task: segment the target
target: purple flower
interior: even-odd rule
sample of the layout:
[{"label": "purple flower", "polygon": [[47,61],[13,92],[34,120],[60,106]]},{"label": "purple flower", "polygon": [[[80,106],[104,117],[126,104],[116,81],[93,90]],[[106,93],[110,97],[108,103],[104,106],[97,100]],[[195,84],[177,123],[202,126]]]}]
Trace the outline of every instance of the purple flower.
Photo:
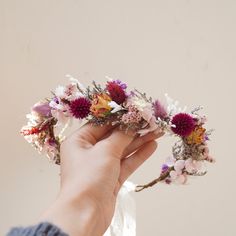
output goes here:
[{"label": "purple flower", "polygon": [[125,90],[127,88],[127,84],[123,82],[120,80],[114,80],[114,82],[118,84],[121,88]]},{"label": "purple flower", "polygon": [[54,97],[53,100],[55,103],[59,104],[59,98],[58,97]]},{"label": "purple flower", "polygon": [[46,117],[51,116],[51,106],[50,108],[49,103],[37,103],[39,104],[35,104],[32,109],[32,111],[33,111],[39,114],[39,115],[44,116]]},{"label": "purple flower", "polygon": [[51,137],[49,137],[45,139],[45,144],[50,146],[55,147],[57,146],[57,143],[55,139]]},{"label": "purple flower", "polygon": [[167,171],[169,168],[170,167],[166,164],[163,164],[162,167],[162,173]]},{"label": "purple flower", "polygon": [[176,127],[172,127],[172,131],[176,134],[180,136],[185,137],[191,134],[191,133],[194,129],[196,124],[193,118],[193,117],[188,114],[184,113],[178,113],[173,117],[171,123]]},{"label": "purple flower", "polygon": [[154,114],[156,118],[160,117],[158,118],[163,119],[167,117],[167,112],[163,105],[161,104],[159,100],[157,100],[152,104],[153,106]]}]

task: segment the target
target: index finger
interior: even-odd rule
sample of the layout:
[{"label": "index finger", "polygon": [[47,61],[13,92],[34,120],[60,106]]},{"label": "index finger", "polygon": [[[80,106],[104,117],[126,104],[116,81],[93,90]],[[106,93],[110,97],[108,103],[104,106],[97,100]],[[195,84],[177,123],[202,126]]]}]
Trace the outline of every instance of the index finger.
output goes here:
[{"label": "index finger", "polygon": [[110,136],[100,142],[102,144],[100,145],[105,145],[105,147],[110,154],[115,156],[121,159],[124,151],[133,140],[134,140],[136,132],[130,130],[127,132],[123,131],[125,130],[119,130],[121,129],[117,128],[115,129],[114,129]]},{"label": "index finger", "polygon": [[89,122],[74,132],[73,135],[78,140],[81,142],[85,142],[89,144],[94,145],[98,142],[109,132],[113,129],[114,129],[114,125],[113,127],[112,124],[99,125],[95,125]]}]

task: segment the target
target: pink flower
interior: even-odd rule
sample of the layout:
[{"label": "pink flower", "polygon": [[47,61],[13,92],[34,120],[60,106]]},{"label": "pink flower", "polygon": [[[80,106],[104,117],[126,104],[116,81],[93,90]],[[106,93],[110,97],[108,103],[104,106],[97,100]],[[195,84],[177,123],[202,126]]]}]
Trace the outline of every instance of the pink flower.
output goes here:
[{"label": "pink flower", "polygon": [[141,121],[142,117],[141,114],[135,106],[131,105],[128,108],[128,112],[124,114],[123,115],[121,119],[125,124],[132,123],[137,124]]},{"label": "pink flower", "polygon": [[50,107],[48,102],[44,103],[40,102],[36,104],[35,104],[32,109],[32,111],[37,113],[38,115],[47,117],[50,116],[51,116],[51,107]]},{"label": "pink flower", "polygon": [[57,125],[64,125],[72,118],[72,114],[70,113],[70,109],[69,105],[62,102],[60,98],[55,97],[49,104],[52,109],[51,112],[53,117],[55,117],[58,121]]},{"label": "pink flower", "polygon": [[185,166],[185,161],[183,160],[177,160],[174,164],[174,171],[173,169],[170,173],[171,180],[179,184],[185,184],[187,180],[187,177],[185,173],[183,173],[183,170]]},{"label": "pink flower", "polygon": [[178,184],[185,184],[187,181],[187,175],[185,173],[181,174],[173,170],[173,171],[170,172],[170,174],[171,180]]},{"label": "pink flower", "polygon": [[167,112],[163,105],[161,104],[159,100],[157,100],[152,104],[153,106],[154,114],[156,118],[158,118],[163,119],[167,117]]},{"label": "pink flower", "polygon": [[64,99],[69,101],[74,100],[79,97],[83,96],[83,94],[79,91],[78,86],[80,86],[79,82],[77,80],[73,79],[71,79],[69,84],[65,86],[58,86],[55,91],[55,96],[61,99]]},{"label": "pink flower", "polygon": [[148,127],[144,129],[139,130],[138,133],[142,135],[141,136],[158,129],[158,125],[156,123],[156,119],[154,115],[153,114],[152,110],[150,106],[145,107],[141,112],[140,110],[140,112],[143,119],[148,123]]},{"label": "pink flower", "polygon": [[66,116],[64,112],[59,110],[52,110],[52,116],[56,118],[58,121],[57,125],[55,126],[62,125],[66,125],[69,121],[71,117],[67,116]]},{"label": "pink flower", "polygon": [[183,160],[177,160],[174,165],[174,168],[176,172],[181,173],[182,173],[183,168],[184,170],[185,165],[185,161]]},{"label": "pink flower", "polygon": [[67,96],[64,98],[68,100],[71,101],[83,96],[83,95],[79,90],[78,92],[77,84],[73,83],[72,83],[68,85],[67,84],[65,91],[65,95]]},{"label": "pink flower", "polygon": [[176,159],[172,156],[168,156],[166,159],[166,165],[168,165],[170,167],[174,166],[174,164],[176,161]]}]

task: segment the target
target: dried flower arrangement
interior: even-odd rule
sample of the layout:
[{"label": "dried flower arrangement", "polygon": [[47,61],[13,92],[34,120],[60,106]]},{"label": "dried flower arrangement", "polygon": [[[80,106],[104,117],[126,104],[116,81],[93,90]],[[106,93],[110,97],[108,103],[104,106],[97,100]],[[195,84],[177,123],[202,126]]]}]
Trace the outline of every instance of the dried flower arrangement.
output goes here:
[{"label": "dried flower arrangement", "polygon": [[[187,180],[188,176],[201,176],[206,174],[206,170],[202,170],[205,162],[214,162],[214,160],[209,154],[209,149],[207,143],[212,130],[207,131],[204,127],[207,118],[198,114],[202,107],[198,107],[186,114],[186,108],[182,109],[178,107],[178,103],[166,95],[167,103],[166,107],[158,100],[153,101],[152,97],[147,97],[145,93],[142,93],[137,90],[127,91],[127,85],[119,80],[115,80],[109,79],[104,89],[94,81],[92,88],[83,86],[79,81],[69,76],[70,82],[67,86],[58,86],[50,99],[46,99],[34,105],[31,110],[31,113],[27,115],[28,120],[28,124],[21,129],[22,134],[28,142],[32,144],[40,153],[46,153],[49,159],[57,164],[60,164],[60,144],[65,138],[63,133],[73,119],[81,120],[85,119],[95,125],[104,125],[108,123],[112,123],[127,131],[131,129],[141,136],[158,129],[161,132],[165,132],[178,138],[177,142],[173,145],[172,154],[162,166],[160,176],[156,179],[145,185],[139,185],[135,188],[137,192],[154,185],[159,182],[163,182],[167,184],[174,183],[185,184]],[[58,128],[61,130],[57,135],[55,131]]]}]

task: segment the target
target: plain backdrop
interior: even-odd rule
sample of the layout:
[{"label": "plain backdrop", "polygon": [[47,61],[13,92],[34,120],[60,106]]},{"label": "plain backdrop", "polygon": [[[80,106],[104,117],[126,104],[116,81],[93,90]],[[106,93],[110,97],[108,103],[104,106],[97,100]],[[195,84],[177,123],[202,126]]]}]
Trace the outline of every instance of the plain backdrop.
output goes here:
[{"label": "plain backdrop", "polygon": [[[28,225],[36,221],[41,212],[50,205],[55,198],[58,191],[59,183],[58,167],[50,164],[44,156],[40,156],[19,134],[19,130],[26,121],[25,115],[33,104],[39,100],[50,95],[50,91],[60,84],[66,84],[65,74],[71,74],[87,85],[93,80],[104,84],[106,75],[128,82],[130,88],[137,88],[156,98],[164,98],[165,91],[190,109],[196,105],[204,105],[204,111],[209,117],[208,128],[215,128],[210,145],[211,153],[217,160],[216,164],[210,165],[208,174],[204,177],[198,177],[190,180],[187,186],[176,186],[158,185],[151,189],[133,195],[137,203],[137,235],[194,236],[232,236],[236,235],[236,187],[235,125],[236,33],[236,0],[103,0],[96,1],[84,0],[0,0],[0,128],[0,234],[2,235],[13,225]],[[159,174],[161,164],[170,153],[172,140],[166,136],[159,143],[159,149],[130,179],[136,183],[144,183],[153,179]]]}]

